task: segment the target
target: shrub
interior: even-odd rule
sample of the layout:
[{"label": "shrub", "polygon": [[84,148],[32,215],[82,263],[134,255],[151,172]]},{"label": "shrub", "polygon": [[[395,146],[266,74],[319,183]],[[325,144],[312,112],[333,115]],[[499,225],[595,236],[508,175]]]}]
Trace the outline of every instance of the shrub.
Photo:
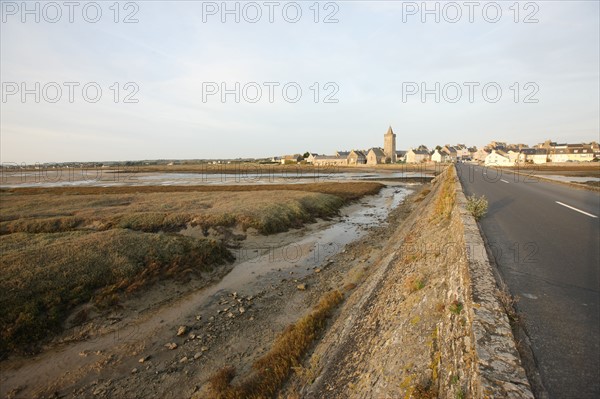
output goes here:
[{"label": "shrub", "polygon": [[466,208],[469,212],[476,220],[480,220],[487,213],[488,207],[488,202],[485,196],[478,197],[476,196],[467,196],[467,203]]}]

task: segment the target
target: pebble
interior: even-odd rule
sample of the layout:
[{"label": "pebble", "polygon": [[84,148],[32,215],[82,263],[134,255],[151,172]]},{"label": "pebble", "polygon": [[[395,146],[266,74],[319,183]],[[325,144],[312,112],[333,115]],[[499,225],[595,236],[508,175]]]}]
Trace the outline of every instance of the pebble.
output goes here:
[{"label": "pebble", "polygon": [[315,268],[315,273],[320,273],[321,271],[320,267],[319,269],[318,267],[316,270]]},{"label": "pebble", "polygon": [[244,314],[246,310],[245,309],[244,307],[241,307],[238,309],[240,314]]},{"label": "pebble", "polygon": [[180,363],[184,363],[188,361],[188,358],[186,357],[184,357],[179,360]]},{"label": "pebble", "polygon": [[185,334],[187,331],[187,327],[182,325],[182,326],[179,327],[177,332],[177,336],[181,336]]},{"label": "pebble", "polygon": [[137,368],[133,368],[131,371],[132,375],[133,374],[137,373],[138,369]]},{"label": "pebble", "polygon": [[149,355],[147,356],[145,356],[139,359],[139,363],[143,363],[151,358],[150,357]]},{"label": "pebble", "polygon": [[302,291],[306,290],[306,284],[298,284],[297,287],[298,290]]},{"label": "pebble", "polygon": [[199,359],[202,355],[202,353],[200,352],[198,352],[194,354],[194,358],[195,360]]},{"label": "pebble", "polygon": [[177,348],[179,346],[175,343],[168,343],[164,345],[166,346],[165,347],[169,349],[169,350],[173,350]]}]

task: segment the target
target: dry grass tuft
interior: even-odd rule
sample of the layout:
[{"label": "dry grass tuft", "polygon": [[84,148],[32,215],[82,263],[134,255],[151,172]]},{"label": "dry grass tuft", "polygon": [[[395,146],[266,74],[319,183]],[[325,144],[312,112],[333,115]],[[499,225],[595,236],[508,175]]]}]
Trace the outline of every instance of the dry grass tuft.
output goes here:
[{"label": "dry grass tuft", "polygon": [[455,201],[456,194],[455,183],[456,178],[453,166],[445,169],[444,173],[439,177],[442,179],[441,184],[440,193],[439,193],[434,206],[434,219],[440,221],[449,220]]},{"label": "dry grass tuft", "polygon": [[218,371],[210,380],[212,397],[222,399],[267,398],[272,397],[287,378],[293,368],[299,366],[301,359],[317,337],[320,331],[324,328],[326,320],[334,309],[343,299],[343,294],[338,291],[331,291],[324,296],[312,312],[286,328],[275,342],[269,353],[257,360],[253,365],[253,372],[237,385],[223,384],[230,375],[230,369]]}]

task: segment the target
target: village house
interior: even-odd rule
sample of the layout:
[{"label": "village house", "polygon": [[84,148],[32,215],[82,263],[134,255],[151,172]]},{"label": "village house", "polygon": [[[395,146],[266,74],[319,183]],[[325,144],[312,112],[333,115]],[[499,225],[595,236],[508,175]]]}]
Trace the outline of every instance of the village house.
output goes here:
[{"label": "village house", "polygon": [[470,152],[466,145],[462,144],[458,144],[454,147],[457,154],[457,159],[460,160],[470,158]]},{"label": "village house", "polygon": [[280,158],[281,162],[281,164],[296,164],[304,160],[303,156],[300,154],[294,154],[292,155],[285,155]]},{"label": "village house", "polygon": [[385,154],[383,149],[375,147],[370,149],[366,157],[366,161],[367,165],[371,165],[382,164],[386,163],[386,154]]},{"label": "village house", "polygon": [[313,163],[316,156],[317,158],[318,154],[316,153],[309,153],[309,155],[306,159],[306,162],[309,163]]},{"label": "village house", "polygon": [[480,161],[485,161],[485,158],[491,153],[482,148],[480,148],[472,154],[472,156],[473,160]]},{"label": "village house", "polygon": [[524,148],[519,152],[519,156],[517,160],[518,163],[532,163],[533,161],[533,156],[535,155],[536,149],[532,148]]},{"label": "village house", "polygon": [[433,162],[440,163],[444,161],[444,158],[438,149],[437,148],[431,156],[431,159]]},{"label": "village house", "polygon": [[407,151],[403,151],[399,150],[401,151],[396,151],[396,158],[398,162],[406,162],[406,155]]},{"label": "village house", "polygon": [[447,145],[442,148],[441,153],[445,158],[444,162],[454,162],[458,160],[459,156],[456,148],[452,146]]},{"label": "village house", "polygon": [[407,152],[406,157],[406,163],[419,163],[428,161],[430,158],[429,151],[426,149],[411,149]]},{"label": "village house", "polygon": [[367,162],[367,157],[363,151],[357,150],[352,150],[349,154],[347,158],[349,166],[350,165],[357,165],[366,164]]},{"label": "village house", "polygon": [[536,151],[535,152],[531,157],[531,159],[534,164],[542,164],[547,163],[549,159],[548,156],[548,150],[544,148],[538,148],[534,150]]},{"label": "village house", "polygon": [[510,162],[514,164],[514,163],[518,162],[519,157],[520,153],[520,150],[514,150],[512,149],[507,152]]},{"label": "village house", "polygon": [[490,154],[486,157],[484,162],[486,166],[509,166],[514,164],[514,162],[511,162],[509,157],[507,153],[503,151],[499,150],[492,150]]},{"label": "village house", "polygon": [[340,157],[336,155],[318,155],[314,157],[312,164],[316,166],[345,166],[348,162],[347,158]]}]

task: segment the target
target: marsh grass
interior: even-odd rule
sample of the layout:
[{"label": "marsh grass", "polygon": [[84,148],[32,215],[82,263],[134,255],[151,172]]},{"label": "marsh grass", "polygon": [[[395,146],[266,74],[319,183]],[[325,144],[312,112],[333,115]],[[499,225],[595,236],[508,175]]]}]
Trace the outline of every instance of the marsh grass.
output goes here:
[{"label": "marsh grass", "polygon": [[41,234],[19,233],[3,236],[1,241],[2,255],[0,262],[0,307],[3,311],[0,315],[0,353],[20,349],[26,352],[34,351],[37,343],[44,338],[60,331],[63,322],[71,309],[78,305],[91,300],[100,307],[112,305],[121,293],[130,293],[161,278],[179,276],[185,273],[206,271],[233,258],[230,252],[219,242],[176,235],[162,235],[116,229],[102,232],[76,232]]},{"label": "marsh grass", "polygon": [[378,192],[382,185],[375,183],[329,183],[331,184],[219,187],[222,191],[217,191],[214,186],[180,187],[101,187],[3,190],[0,211],[0,251],[0,358],[12,352],[35,352],[41,343],[60,332],[65,321],[75,307],[90,301],[98,307],[111,307],[118,303],[121,297],[164,278],[177,278],[209,270],[234,259],[224,243],[208,239],[185,236],[176,233],[188,225],[208,228],[218,226],[253,228],[264,234],[280,232],[321,217],[333,216],[350,200]]}]

